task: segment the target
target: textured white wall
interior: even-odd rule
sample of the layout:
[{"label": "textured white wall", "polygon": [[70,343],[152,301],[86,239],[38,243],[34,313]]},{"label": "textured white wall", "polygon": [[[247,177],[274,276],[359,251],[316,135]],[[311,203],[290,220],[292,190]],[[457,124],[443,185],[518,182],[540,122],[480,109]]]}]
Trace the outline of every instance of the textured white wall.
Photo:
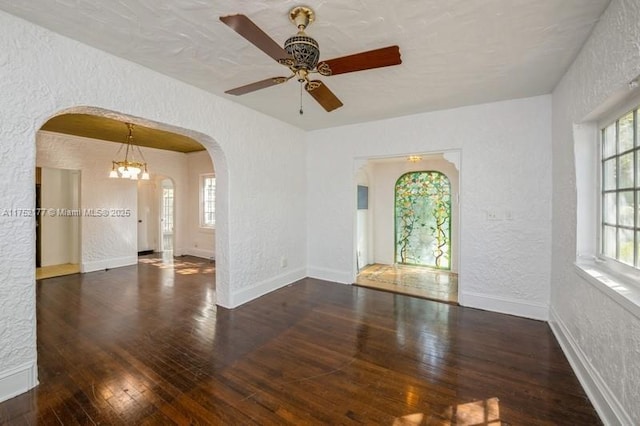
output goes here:
[{"label": "textured white wall", "polygon": [[[362,158],[406,155],[415,152],[440,152],[454,149],[461,150],[460,203],[461,238],[460,261],[461,302],[466,305],[546,319],[549,296],[551,163],[550,144],[551,96],[541,96],[532,98],[487,104],[312,132],[308,134],[308,247],[309,275],[344,282],[352,282],[355,271],[355,175]],[[489,209],[503,216],[511,212],[512,220],[488,221],[485,214]]]},{"label": "textured white wall", "polygon": [[356,176],[356,182],[357,186],[364,186],[368,188],[368,202],[367,209],[358,209],[356,215],[356,239],[357,267],[360,269],[369,264],[373,263],[372,250],[371,250],[373,235],[371,223],[372,210],[371,199],[371,190],[369,178],[370,166],[366,165],[357,171]]},{"label": "textured white wall", "polygon": [[[30,208],[34,206],[36,132],[49,117],[62,111],[88,111],[87,106],[116,112],[115,117],[184,134],[201,142],[213,156],[218,181],[216,245],[217,275],[217,304],[235,306],[304,276],[306,263],[305,162],[304,132],[291,126],[147,69],[66,38],[0,11],[0,123],[0,151],[3,161],[20,167],[3,167],[0,171],[0,191],[4,208]],[[35,385],[36,370],[34,240],[34,217],[3,217],[0,223],[0,370],[0,400]],[[288,268],[280,268],[281,256],[288,257]]]},{"label": "textured white wall", "polygon": [[[81,233],[81,271],[87,272],[137,263],[138,241],[138,213],[138,185],[136,181],[125,179],[109,179],[108,173],[119,145],[115,143],[43,131],[37,133],[36,165],[42,167],[54,167],[81,170],[80,209],[130,209],[131,215],[127,217],[91,217],[86,215],[80,219]],[[153,177],[159,174],[171,178],[175,184],[176,209],[175,214],[176,238],[174,254],[178,255],[182,254],[182,243],[187,231],[187,159],[185,154],[159,149],[143,148],[143,152],[148,163],[150,172]]]},{"label": "textured white wall", "polygon": [[200,228],[200,185],[201,175],[214,173],[214,168],[209,154],[206,151],[187,154],[188,168],[188,181],[189,189],[188,200],[189,204],[188,233],[185,249],[185,253],[205,258],[215,258],[215,229]]},{"label": "textured white wall", "polygon": [[431,156],[425,156],[420,162],[408,162],[405,157],[398,161],[374,163],[372,167],[373,216],[374,254],[376,263],[389,264],[395,263],[395,185],[400,176],[411,171],[440,171],[448,177],[451,185],[451,239],[452,243],[451,252],[451,271],[458,272],[459,210],[458,200],[459,186],[459,172],[454,164],[446,160],[440,154]]},{"label": "textured white wall", "polygon": [[603,15],[583,49],[553,93],[553,229],[551,293],[552,323],[556,323],[572,344],[574,351],[581,355],[592,381],[608,401],[604,402],[600,411],[611,424],[640,424],[640,318],[611,299],[577,274],[573,264],[576,258],[576,188],[574,154],[573,125],[580,123],[613,95],[626,88],[628,83],[640,73],[640,3],[636,0],[613,0]]},{"label": "textured white wall", "polygon": [[[45,266],[65,264],[78,262],[79,242],[79,217],[50,214],[43,214],[41,218],[41,265]],[[43,208],[62,209],[78,209],[79,172],[70,170],[49,168],[42,168],[41,175],[41,204]]]}]

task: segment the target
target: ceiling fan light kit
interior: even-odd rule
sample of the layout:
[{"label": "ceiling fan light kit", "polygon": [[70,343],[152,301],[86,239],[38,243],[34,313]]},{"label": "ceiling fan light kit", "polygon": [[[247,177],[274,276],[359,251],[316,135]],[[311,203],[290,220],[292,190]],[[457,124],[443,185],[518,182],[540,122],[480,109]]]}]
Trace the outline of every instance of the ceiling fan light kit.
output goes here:
[{"label": "ceiling fan light kit", "polygon": [[[240,14],[220,17],[220,20],[279,63],[289,68],[292,73],[289,77],[274,77],[229,90],[224,93],[238,96],[286,82],[295,77],[302,87],[328,112],[332,111],[344,105],[321,80],[311,80],[308,75],[316,73],[326,77],[339,74],[395,65],[402,63],[398,46],[391,46],[325,61],[320,61],[320,51],[318,42],[303,31],[315,20],[315,12],[307,6],[297,6],[290,10],[289,18],[298,30],[298,33],[288,38],[282,48],[246,16]],[[300,111],[302,115],[302,106]]]}]

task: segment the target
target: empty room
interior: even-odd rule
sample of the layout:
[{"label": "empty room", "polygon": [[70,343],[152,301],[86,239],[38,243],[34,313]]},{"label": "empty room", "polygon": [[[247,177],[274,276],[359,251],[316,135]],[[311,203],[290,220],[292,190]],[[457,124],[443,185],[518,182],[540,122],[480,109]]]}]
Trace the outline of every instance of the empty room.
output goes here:
[{"label": "empty room", "polygon": [[639,425],[640,409],[640,4],[637,0],[405,1],[334,2],[161,0],[0,1],[0,193],[0,424],[123,424]]}]

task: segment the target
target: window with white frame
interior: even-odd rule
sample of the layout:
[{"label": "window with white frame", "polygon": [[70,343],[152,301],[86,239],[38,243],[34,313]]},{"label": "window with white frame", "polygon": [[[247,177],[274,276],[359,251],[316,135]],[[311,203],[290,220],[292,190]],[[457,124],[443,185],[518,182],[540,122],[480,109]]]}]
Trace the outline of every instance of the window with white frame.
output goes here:
[{"label": "window with white frame", "polygon": [[640,269],[640,211],[639,207],[640,199],[640,131],[639,108],[626,113],[611,123],[601,128],[601,208],[600,231],[600,253],[603,257],[614,260],[635,269]]},{"label": "window with white frame", "polygon": [[201,226],[204,227],[211,228],[215,227],[215,202],[216,182],[215,175],[211,174],[201,175]]}]

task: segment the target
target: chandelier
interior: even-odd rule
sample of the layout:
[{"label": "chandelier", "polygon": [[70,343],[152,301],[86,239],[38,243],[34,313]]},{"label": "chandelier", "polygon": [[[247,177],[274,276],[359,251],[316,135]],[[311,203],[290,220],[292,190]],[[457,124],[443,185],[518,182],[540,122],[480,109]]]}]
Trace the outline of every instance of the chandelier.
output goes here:
[{"label": "chandelier", "polygon": [[[124,159],[119,161],[112,161],[112,168],[109,177],[112,178],[121,178],[134,180],[138,180],[140,174],[140,179],[145,180],[149,180],[149,174],[147,168],[147,164],[141,151],[140,147],[133,143],[133,129],[134,125],[130,123],[126,123],[128,128],[128,134],[126,142],[122,144],[116,154],[116,158],[125,148]],[[136,158],[136,152],[139,157],[139,159]]]}]

